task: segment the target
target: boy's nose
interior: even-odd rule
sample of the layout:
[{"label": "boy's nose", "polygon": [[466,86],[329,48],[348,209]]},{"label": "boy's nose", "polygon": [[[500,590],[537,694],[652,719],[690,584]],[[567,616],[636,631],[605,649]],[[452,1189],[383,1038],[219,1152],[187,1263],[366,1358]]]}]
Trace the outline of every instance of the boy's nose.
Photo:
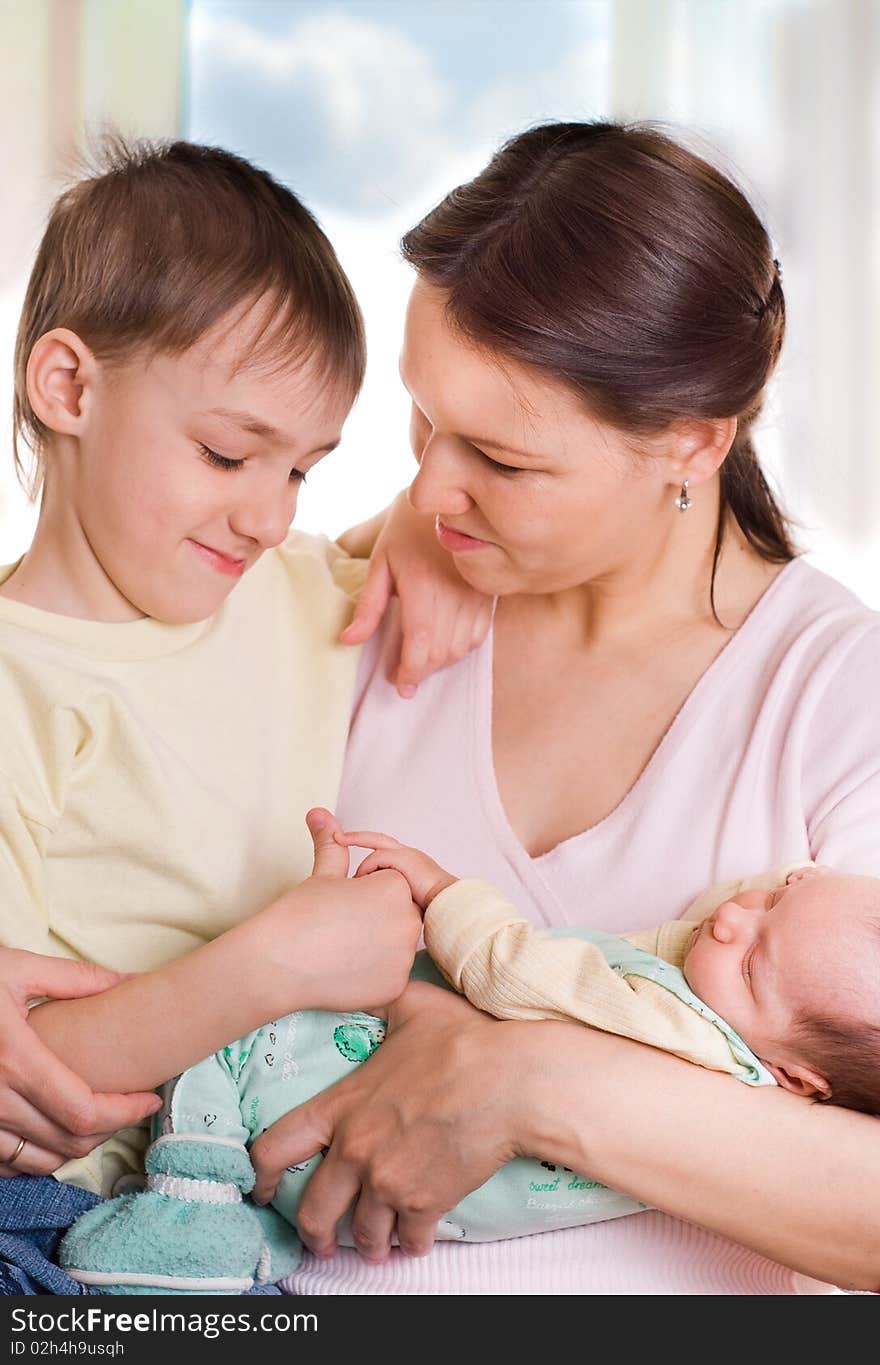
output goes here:
[{"label": "boy's nose", "polygon": [[290,484],[284,495],[243,501],[234,511],[230,518],[230,525],[237,534],[253,540],[263,549],[269,549],[281,544],[286,537],[295,515],[298,485]]},{"label": "boy's nose", "polygon": [[429,443],[422,454],[419,470],[408,491],[409,502],[415,511],[428,515],[460,515],[469,511],[475,503],[463,485],[462,471],[459,461],[452,452],[435,448]]}]

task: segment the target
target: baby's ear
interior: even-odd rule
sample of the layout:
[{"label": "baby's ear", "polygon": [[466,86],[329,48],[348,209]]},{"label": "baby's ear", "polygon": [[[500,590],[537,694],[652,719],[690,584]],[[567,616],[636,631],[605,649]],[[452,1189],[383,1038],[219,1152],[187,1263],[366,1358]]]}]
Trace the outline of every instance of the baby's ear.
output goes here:
[{"label": "baby's ear", "polygon": [[781,1087],[804,1097],[815,1097],[825,1101],[830,1100],[832,1092],[828,1081],[808,1067],[795,1063],[788,1067],[777,1066],[770,1063],[764,1063]]},{"label": "baby's ear", "polygon": [[826,866],[819,865],[802,867],[790,872],[786,878],[786,886],[800,881],[807,880],[817,875],[824,875],[830,873],[832,869]]}]

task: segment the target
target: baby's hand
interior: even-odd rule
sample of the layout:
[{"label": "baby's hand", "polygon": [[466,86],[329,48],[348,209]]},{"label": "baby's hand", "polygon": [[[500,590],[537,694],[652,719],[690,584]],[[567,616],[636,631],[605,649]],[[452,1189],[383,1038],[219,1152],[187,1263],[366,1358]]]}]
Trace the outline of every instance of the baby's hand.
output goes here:
[{"label": "baby's hand", "polygon": [[447,872],[424,852],[404,845],[389,835],[367,831],[336,831],[335,840],[345,847],[355,846],[375,850],[357,867],[356,877],[366,876],[377,871],[391,869],[403,875],[409,884],[413,901],[424,911],[435,897],[458,879]]}]

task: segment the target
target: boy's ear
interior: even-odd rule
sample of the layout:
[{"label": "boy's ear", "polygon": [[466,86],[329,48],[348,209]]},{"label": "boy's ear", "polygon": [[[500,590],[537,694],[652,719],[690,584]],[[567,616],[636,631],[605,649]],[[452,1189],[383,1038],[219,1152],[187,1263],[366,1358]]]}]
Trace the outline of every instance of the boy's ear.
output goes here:
[{"label": "boy's ear", "polygon": [[721,466],[735,439],[737,428],[737,418],[698,418],[684,419],[672,424],[665,435],[669,442],[667,457],[671,482],[679,486],[687,479],[692,488],[711,478]]},{"label": "boy's ear", "polygon": [[820,1075],[808,1067],[795,1063],[788,1067],[779,1066],[769,1063],[765,1064],[780,1086],[796,1094],[807,1097],[814,1096],[823,1100],[830,1100],[832,1092],[829,1082]]},{"label": "boy's ear", "polygon": [[42,335],[33,346],[27,367],[27,394],[35,415],[49,429],[60,434],[79,435],[84,414],[84,396],[96,370],[96,361],[91,351],[76,333],[66,328],[56,328]]}]

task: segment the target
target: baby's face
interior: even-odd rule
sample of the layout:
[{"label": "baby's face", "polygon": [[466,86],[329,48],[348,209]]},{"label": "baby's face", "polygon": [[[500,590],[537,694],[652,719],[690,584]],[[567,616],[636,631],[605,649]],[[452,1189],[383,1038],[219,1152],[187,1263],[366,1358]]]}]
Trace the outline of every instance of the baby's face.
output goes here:
[{"label": "baby's face", "polygon": [[809,868],[791,874],[786,885],[771,891],[746,891],[727,901],[697,927],[684,964],[684,974],[693,991],[738,1032],[754,1053],[770,1066],[787,1067],[800,1060],[786,1043],[796,1016],[805,1010],[868,1018],[871,1004],[870,975],[864,968],[864,926],[867,918],[880,914],[880,883],[872,879]]}]

